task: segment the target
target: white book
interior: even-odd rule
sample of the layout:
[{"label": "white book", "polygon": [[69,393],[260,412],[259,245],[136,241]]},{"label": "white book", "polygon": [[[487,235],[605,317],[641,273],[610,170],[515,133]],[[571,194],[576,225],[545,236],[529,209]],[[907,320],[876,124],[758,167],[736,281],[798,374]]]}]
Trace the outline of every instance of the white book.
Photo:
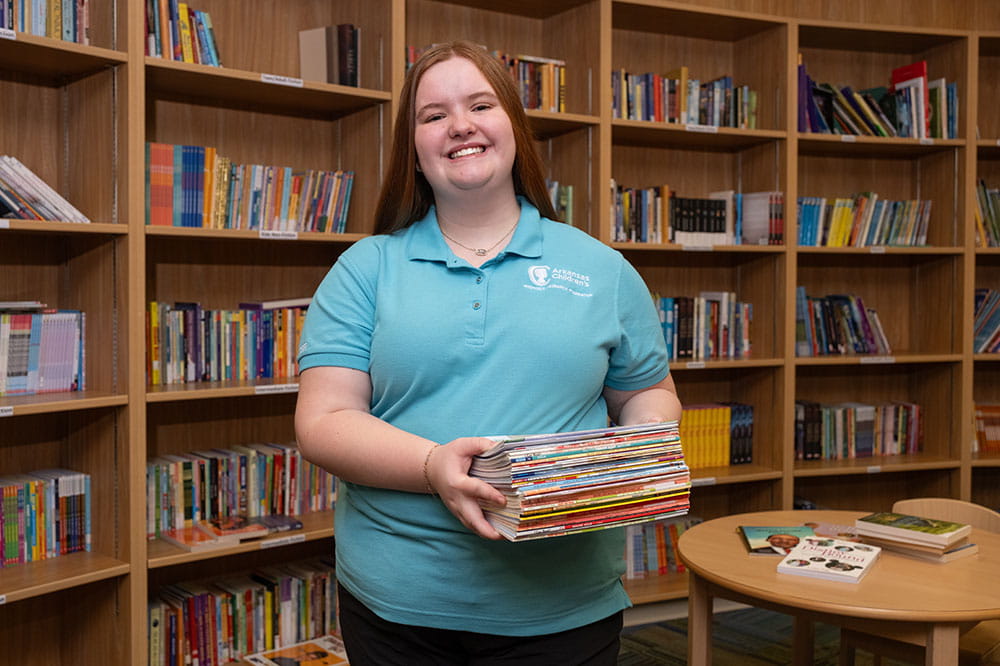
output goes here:
[{"label": "white book", "polygon": [[777,572],[843,582],[858,583],[871,569],[881,553],[881,548],[877,546],[822,536],[804,537],[777,565]]}]

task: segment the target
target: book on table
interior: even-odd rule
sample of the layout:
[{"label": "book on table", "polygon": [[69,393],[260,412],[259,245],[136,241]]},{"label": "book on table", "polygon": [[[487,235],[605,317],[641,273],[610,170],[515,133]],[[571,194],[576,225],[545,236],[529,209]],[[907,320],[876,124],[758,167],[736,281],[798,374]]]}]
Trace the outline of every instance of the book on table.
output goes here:
[{"label": "book on table", "polygon": [[863,537],[876,537],[901,542],[931,545],[940,547],[952,545],[971,534],[971,525],[892,512],[877,512],[857,519],[855,524],[859,535]]},{"label": "book on table", "polygon": [[495,437],[496,445],[473,460],[469,474],[493,485],[505,495],[507,501],[503,509],[484,503],[484,512],[488,521],[508,540],[519,541],[617,527],[686,514],[689,508],[690,476],[683,457],[677,421],[661,423],[614,427],[565,433]]},{"label": "book on table", "polygon": [[786,555],[804,538],[815,534],[812,527],[803,525],[791,526],[752,526],[747,525],[738,527],[747,551],[751,555],[767,555],[771,556]]},{"label": "book on table", "polygon": [[970,541],[968,537],[961,538],[957,542],[944,546],[937,546],[904,542],[865,535],[862,539],[864,543],[878,546],[886,551],[926,561],[941,563],[948,562],[977,554],[979,550],[978,545]]},{"label": "book on table", "polygon": [[878,546],[828,537],[806,537],[785,556],[777,566],[777,572],[837,581],[857,583],[867,574],[879,557],[882,549]]},{"label": "book on table", "polygon": [[328,635],[313,639],[245,656],[243,661],[259,666],[311,666],[348,664],[348,658],[342,641],[338,636]]}]

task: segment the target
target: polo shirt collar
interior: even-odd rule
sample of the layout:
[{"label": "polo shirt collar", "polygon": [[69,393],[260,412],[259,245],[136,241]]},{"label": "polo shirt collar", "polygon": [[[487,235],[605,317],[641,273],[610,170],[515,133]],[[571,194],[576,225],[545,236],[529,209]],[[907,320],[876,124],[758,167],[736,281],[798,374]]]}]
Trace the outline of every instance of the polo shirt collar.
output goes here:
[{"label": "polo shirt collar", "polygon": [[[408,235],[407,256],[408,260],[427,260],[447,263],[455,258],[439,229],[435,206],[431,206],[426,216],[404,231]],[[517,227],[511,240],[497,258],[507,254],[516,254],[526,257],[540,257],[542,253],[542,242],[543,238],[540,212],[523,197],[517,196],[520,207],[520,215]]]}]

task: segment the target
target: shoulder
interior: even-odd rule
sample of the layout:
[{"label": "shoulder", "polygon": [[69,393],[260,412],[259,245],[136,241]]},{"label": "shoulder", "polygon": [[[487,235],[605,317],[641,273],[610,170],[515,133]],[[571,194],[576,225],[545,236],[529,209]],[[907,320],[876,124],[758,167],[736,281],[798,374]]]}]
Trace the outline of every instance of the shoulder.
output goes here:
[{"label": "shoulder", "polygon": [[607,262],[611,264],[618,264],[627,263],[623,255],[618,251],[595,238],[583,230],[565,223],[555,221],[545,218],[541,218],[540,223],[545,242],[545,254],[553,253],[569,255],[582,254],[589,261]]}]

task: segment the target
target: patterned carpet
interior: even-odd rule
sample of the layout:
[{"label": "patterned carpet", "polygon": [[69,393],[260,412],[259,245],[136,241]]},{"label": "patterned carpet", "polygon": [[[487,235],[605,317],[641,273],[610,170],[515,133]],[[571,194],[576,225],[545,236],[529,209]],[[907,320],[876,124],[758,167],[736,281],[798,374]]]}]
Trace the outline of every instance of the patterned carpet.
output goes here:
[{"label": "patterned carpet", "polygon": [[[750,608],[716,614],[713,626],[713,664],[720,666],[786,666],[791,663],[792,618],[787,615],[761,609]],[[618,666],[684,666],[687,662],[687,618],[681,618],[673,621],[628,628],[623,633]],[[839,633],[836,627],[817,623],[815,630],[814,665],[819,666],[834,666],[838,663]],[[869,666],[872,662],[870,654],[858,651],[856,666]],[[883,660],[885,666],[896,666],[899,662]]]}]

